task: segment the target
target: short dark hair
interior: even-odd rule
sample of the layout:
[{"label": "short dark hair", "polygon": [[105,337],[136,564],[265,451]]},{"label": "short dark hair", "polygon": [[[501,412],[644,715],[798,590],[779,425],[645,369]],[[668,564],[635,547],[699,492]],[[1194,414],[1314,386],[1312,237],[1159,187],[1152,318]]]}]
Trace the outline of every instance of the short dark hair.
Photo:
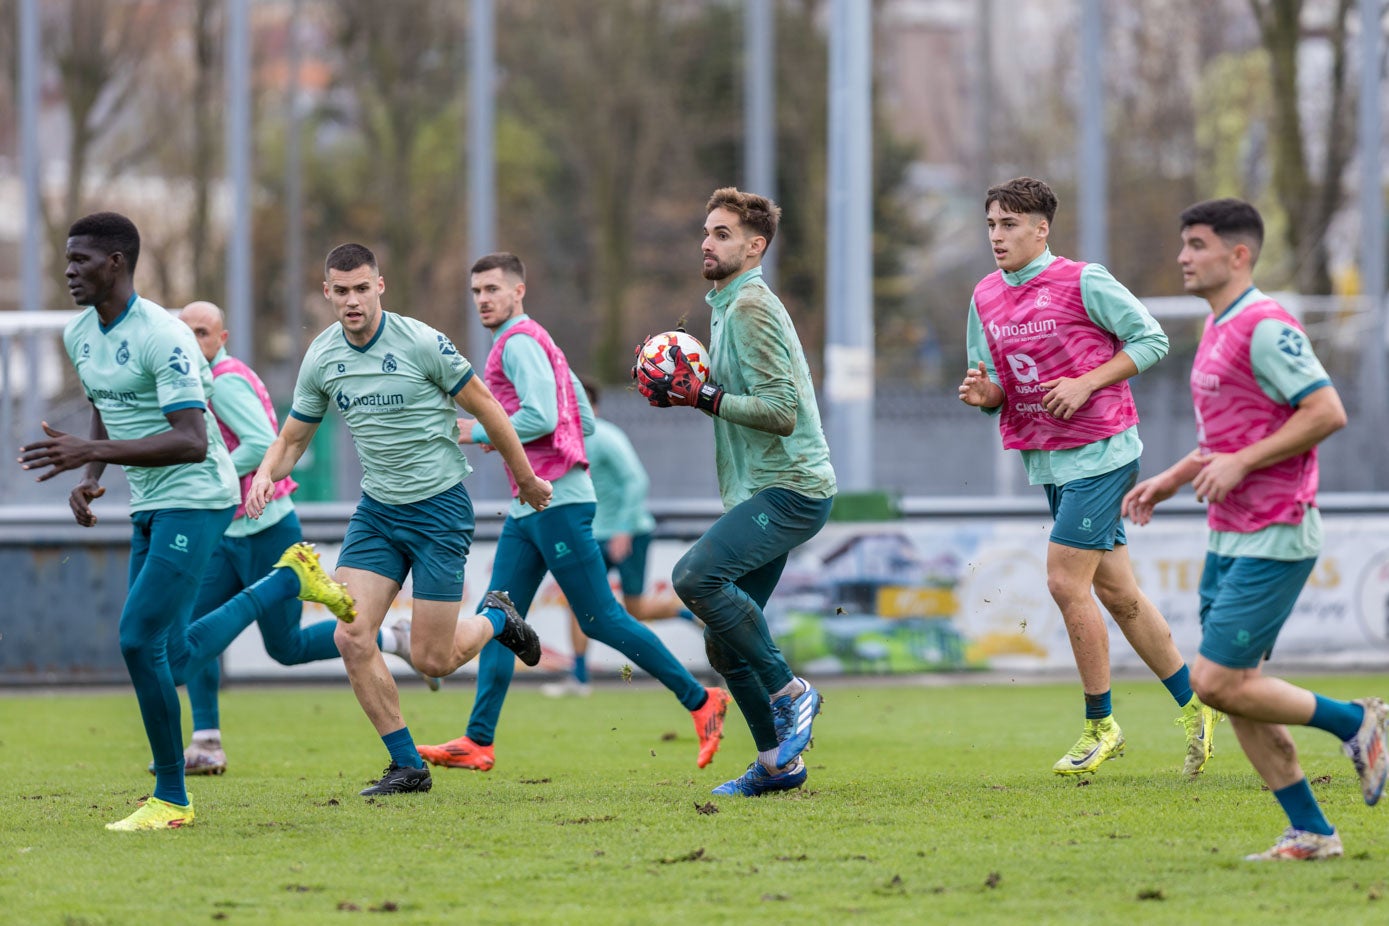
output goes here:
[{"label": "short dark hair", "polygon": [[1181,229],[1197,225],[1208,225],[1216,235],[1228,244],[1236,241],[1247,244],[1252,253],[1252,263],[1257,261],[1264,237],[1264,227],[1260,212],[1251,204],[1241,199],[1228,197],[1199,202],[1188,207],[1180,214]]},{"label": "short dark hair", "polygon": [[1044,181],[1029,177],[1019,177],[991,187],[987,192],[984,207],[986,213],[992,203],[997,202],[1004,211],[1017,214],[1041,214],[1050,224],[1053,220],[1058,206],[1058,200],[1050,187]]},{"label": "short dark hair", "polygon": [[724,187],[713,192],[706,206],[706,215],[719,208],[725,208],[737,214],[742,225],[752,230],[756,234],[765,238],[769,246],[773,240],[778,228],[782,210],[774,201],[762,195],[741,191],[734,187]]},{"label": "short dark hair", "polygon": [[72,224],[68,232],[68,238],[87,237],[109,255],[118,252],[124,256],[129,273],[133,274],[140,252],[140,236],[134,223],[126,216],[113,212],[99,212],[82,217]]},{"label": "short dark hair", "polygon": [[357,243],[346,243],[333,248],[329,253],[325,261],[325,279],[331,270],[336,270],[342,272],[348,272],[363,266],[369,266],[374,273],[379,272],[379,266],[373,252],[365,246]]},{"label": "short dark hair", "polygon": [[470,274],[477,274],[496,269],[502,270],[504,274],[517,277],[524,283],[526,276],[525,265],[518,256],[509,252],[495,252],[483,256],[476,261],[471,268]]},{"label": "short dark hair", "polygon": [[590,378],[584,377],[580,377],[580,383],[588,397],[590,404],[594,405],[598,404],[600,395],[600,389],[596,382]]}]

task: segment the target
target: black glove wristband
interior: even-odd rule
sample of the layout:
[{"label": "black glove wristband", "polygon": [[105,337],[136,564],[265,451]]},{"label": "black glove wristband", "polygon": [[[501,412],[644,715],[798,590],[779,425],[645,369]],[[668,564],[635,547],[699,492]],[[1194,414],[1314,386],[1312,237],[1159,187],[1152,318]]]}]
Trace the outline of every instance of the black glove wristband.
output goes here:
[{"label": "black glove wristband", "polygon": [[706,411],[717,416],[725,390],[716,384],[706,382],[700,386],[697,395],[696,408]]}]

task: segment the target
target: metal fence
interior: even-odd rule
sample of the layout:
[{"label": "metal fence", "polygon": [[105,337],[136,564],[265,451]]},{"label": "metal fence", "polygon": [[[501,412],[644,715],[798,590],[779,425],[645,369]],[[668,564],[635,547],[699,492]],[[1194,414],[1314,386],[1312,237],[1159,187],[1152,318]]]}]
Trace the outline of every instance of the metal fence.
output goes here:
[{"label": "metal fence", "polygon": [[[1018,454],[1002,451],[996,421],[957,401],[953,379],[924,384],[878,383],[875,396],[872,459],[874,488],[902,497],[1008,497],[1028,492]],[[19,328],[15,313],[0,313],[0,470],[0,505],[47,504],[63,506],[77,475],[68,473],[41,484],[15,463],[19,446],[40,436],[40,420],[70,433],[87,434],[91,413],[61,348],[59,328]],[[626,382],[603,389],[600,414],[626,431],[650,473],[652,501],[708,500],[718,498],[711,421],[690,409],[652,409]],[[1383,435],[1387,397],[1361,393],[1343,361],[1356,345],[1337,344],[1344,331],[1308,325],[1319,353],[1333,370],[1352,421],[1347,429],[1329,439],[1321,449],[1321,485],[1324,492],[1389,492],[1389,455]],[[1156,473],[1194,447],[1195,429],[1187,383],[1194,341],[1180,322],[1172,322],[1174,351],[1161,364],[1132,381],[1144,444],[1143,473]],[[359,493],[360,467],[349,436],[334,415],[328,417],[296,474],[303,487],[298,497],[306,501],[354,501]],[[470,452],[475,471],[466,484],[475,500],[503,504],[509,491],[498,455]],[[119,467],[108,467],[104,480],[108,496],[97,504],[122,504],[129,494]],[[279,401],[283,418],[288,396]]]}]

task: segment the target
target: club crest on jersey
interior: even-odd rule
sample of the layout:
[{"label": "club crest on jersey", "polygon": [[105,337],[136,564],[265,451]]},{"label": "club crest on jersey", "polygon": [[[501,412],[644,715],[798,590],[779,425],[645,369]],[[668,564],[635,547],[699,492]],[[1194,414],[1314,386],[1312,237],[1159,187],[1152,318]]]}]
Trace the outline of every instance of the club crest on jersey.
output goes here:
[{"label": "club crest on jersey", "polygon": [[128,340],[123,340],[115,353],[115,359],[118,365],[124,365],[130,360],[130,351],[128,345]]},{"label": "club crest on jersey", "polygon": [[393,354],[388,352],[382,360],[381,367],[383,373],[392,373],[397,371],[397,362]]},{"label": "club crest on jersey", "polygon": [[[188,357],[184,352],[181,347],[175,347],[169,359],[168,364],[170,368],[181,375],[185,375],[191,370],[191,365]],[[121,359],[118,351],[117,359],[120,364],[126,362]],[[128,360],[128,351],[126,351],[126,356]],[[121,348],[124,350],[124,343]]]},{"label": "club crest on jersey", "polygon": [[345,373],[346,367],[345,363],[338,363],[336,366],[336,371],[340,374]]},{"label": "club crest on jersey", "polygon": [[335,396],[335,402],[341,412],[346,412],[351,405],[351,399],[344,394],[340,389]]},{"label": "club crest on jersey", "polygon": [[1034,300],[1034,307],[1041,309],[1049,306],[1052,301],[1052,296],[1048,287],[1045,286],[1040,288]]},{"label": "club crest on jersey", "polygon": [[1293,329],[1285,327],[1280,335],[1278,342],[1278,350],[1292,357],[1300,357],[1303,352],[1305,342],[1299,333]]},{"label": "club crest on jersey", "polygon": [[459,353],[448,337],[442,334],[437,334],[437,345],[441,355],[448,356],[455,355]]}]

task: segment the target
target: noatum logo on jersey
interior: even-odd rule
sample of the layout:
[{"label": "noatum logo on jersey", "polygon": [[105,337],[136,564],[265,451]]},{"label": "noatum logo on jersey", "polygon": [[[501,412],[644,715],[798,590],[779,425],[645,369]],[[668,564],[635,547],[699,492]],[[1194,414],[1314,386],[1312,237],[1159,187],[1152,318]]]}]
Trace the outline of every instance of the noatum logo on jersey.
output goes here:
[{"label": "noatum logo on jersey", "polygon": [[1000,325],[992,321],[988,322],[988,329],[990,334],[995,341],[1005,338],[1033,338],[1052,333],[1056,330],[1057,324],[1055,320],[1049,319],[1041,319],[1015,324],[1006,324]]},{"label": "noatum logo on jersey", "polygon": [[341,412],[345,413],[350,409],[356,407],[368,407],[377,408],[394,407],[405,408],[405,396],[401,394],[373,394],[351,397],[339,389],[334,398],[336,404]]}]

